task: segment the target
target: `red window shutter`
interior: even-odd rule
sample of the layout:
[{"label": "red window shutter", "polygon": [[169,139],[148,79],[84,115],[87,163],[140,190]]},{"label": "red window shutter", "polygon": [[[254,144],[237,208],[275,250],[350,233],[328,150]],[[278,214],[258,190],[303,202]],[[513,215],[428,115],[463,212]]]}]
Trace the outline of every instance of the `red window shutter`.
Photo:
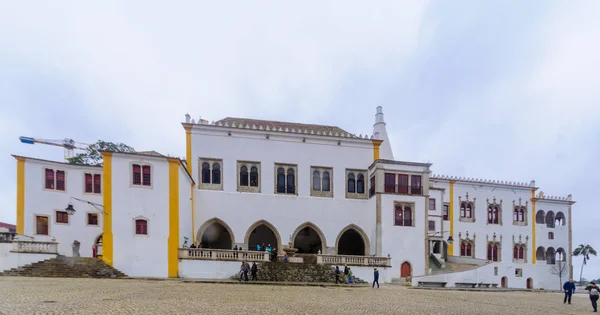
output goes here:
[{"label": "red window shutter", "polygon": [[134,164],[133,167],[133,184],[136,185],[141,185],[141,169],[140,165]]},{"label": "red window shutter", "polygon": [[45,188],[48,189],[53,189],[55,188],[54,175],[54,171],[51,169],[46,169],[45,172],[45,179],[46,177],[45,184]]},{"label": "red window shutter", "polygon": [[386,173],[384,179],[385,177],[385,192],[391,193],[395,192],[395,175]]},{"label": "red window shutter", "polygon": [[64,191],[65,189],[65,173],[66,172],[57,170],[56,173],[56,190],[59,190]]},{"label": "red window shutter", "polygon": [[408,175],[404,174],[399,174],[398,177],[398,192],[402,194],[408,194],[408,186],[409,188],[408,181]]},{"label": "red window shutter", "polygon": [[142,169],[143,171],[143,185],[146,186],[151,186],[151,170],[150,166],[146,165],[144,165]]},{"label": "red window shutter", "polygon": [[94,177],[94,193],[101,193],[101,175],[99,174],[95,174]]},{"label": "red window shutter", "polygon": [[92,174],[87,174],[86,172],[85,177],[85,192],[88,193],[93,193],[93,185]]},{"label": "red window shutter", "polygon": [[519,259],[523,259],[524,257],[524,251],[523,247],[519,247]]}]

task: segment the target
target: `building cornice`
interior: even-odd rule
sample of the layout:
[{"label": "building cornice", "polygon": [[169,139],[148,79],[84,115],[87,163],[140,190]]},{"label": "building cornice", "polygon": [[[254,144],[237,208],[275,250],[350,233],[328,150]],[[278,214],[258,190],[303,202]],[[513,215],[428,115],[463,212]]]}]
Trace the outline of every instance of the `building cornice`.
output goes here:
[{"label": "building cornice", "polygon": [[99,165],[93,165],[73,164],[65,162],[56,161],[43,159],[30,157],[15,155],[11,155],[17,160],[23,160],[28,161],[26,160],[44,163],[48,163],[53,164],[66,166],[76,168],[98,169],[99,169],[103,167]]},{"label": "building cornice", "polygon": [[430,178],[431,181],[440,182],[448,181],[448,182],[452,181],[459,184],[484,184],[487,186],[511,188],[525,189],[529,190],[534,189],[539,189],[535,185],[535,181],[531,181],[529,184],[524,182],[501,181],[499,180],[482,179],[462,177],[454,176],[441,175],[433,174]]},{"label": "building cornice", "polygon": [[432,163],[412,162],[404,161],[400,161],[381,159],[377,159],[370,165],[368,169],[370,170],[377,164],[386,164],[399,165],[412,166],[425,167],[429,167],[433,164]]}]

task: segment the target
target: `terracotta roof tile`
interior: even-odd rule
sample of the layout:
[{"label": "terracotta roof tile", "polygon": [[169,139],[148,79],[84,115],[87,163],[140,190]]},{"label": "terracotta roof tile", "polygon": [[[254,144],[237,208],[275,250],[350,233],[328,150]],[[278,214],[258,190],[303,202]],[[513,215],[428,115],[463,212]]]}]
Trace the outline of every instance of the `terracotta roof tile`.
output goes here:
[{"label": "terracotta roof tile", "polygon": [[327,133],[350,133],[336,126],[332,126],[309,124],[276,121],[262,120],[243,118],[228,117],[214,123],[221,123],[223,124],[228,123],[230,126],[233,122],[237,125],[241,124],[245,126],[246,124],[250,126],[255,125],[258,127],[260,124],[264,127],[268,127],[271,129],[276,128],[280,128],[284,129],[287,128],[291,130],[292,128],[298,130],[298,129],[305,130],[314,130],[314,132]]},{"label": "terracotta roof tile", "polygon": [[152,150],[153,151],[143,151],[135,152],[136,154],[152,156],[159,157],[166,157],[166,156],[157,152]]}]

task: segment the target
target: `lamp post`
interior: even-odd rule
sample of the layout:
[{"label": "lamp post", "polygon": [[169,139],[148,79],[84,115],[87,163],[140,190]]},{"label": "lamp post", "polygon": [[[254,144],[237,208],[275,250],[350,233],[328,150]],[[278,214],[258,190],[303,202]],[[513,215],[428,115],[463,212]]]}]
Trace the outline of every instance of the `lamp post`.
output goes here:
[{"label": "lamp post", "polygon": [[74,200],[91,205],[94,209],[100,213],[104,214],[103,207],[103,205],[89,201],[73,197],[70,197],[70,200],[67,207],[65,209],[68,215],[74,215],[76,211],[73,205],[72,200]]}]

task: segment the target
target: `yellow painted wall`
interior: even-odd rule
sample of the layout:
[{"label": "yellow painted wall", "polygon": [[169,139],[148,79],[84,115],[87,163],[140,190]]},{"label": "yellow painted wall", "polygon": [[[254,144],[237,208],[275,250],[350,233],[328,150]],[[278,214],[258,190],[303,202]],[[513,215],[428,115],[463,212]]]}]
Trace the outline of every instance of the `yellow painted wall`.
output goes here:
[{"label": "yellow painted wall", "polygon": [[374,161],[380,159],[380,146],[382,142],[382,140],[372,140],[373,146],[373,155]]},{"label": "yellow painted wall", "polygon": [[179,160],[168,158],[169,166],[169,225],[168,248],[168,278],[178,278],[178,259],[179,237],[179,169],[180,165]]},{"label": "yellow painted wall", "polygon": [[102,260],[108,265],[113,266],[113,243],[112,220],[112,152],[102,152],[103,160],[103,203],[104,207],[103,226],[102,250],[103,254]]},{"label": "yellow painted wall", "polygon": [[25,159],[18,156],[17,161],[17,190],[16,213],[16,234],[24,234],[24,215],[25,193]]}]

